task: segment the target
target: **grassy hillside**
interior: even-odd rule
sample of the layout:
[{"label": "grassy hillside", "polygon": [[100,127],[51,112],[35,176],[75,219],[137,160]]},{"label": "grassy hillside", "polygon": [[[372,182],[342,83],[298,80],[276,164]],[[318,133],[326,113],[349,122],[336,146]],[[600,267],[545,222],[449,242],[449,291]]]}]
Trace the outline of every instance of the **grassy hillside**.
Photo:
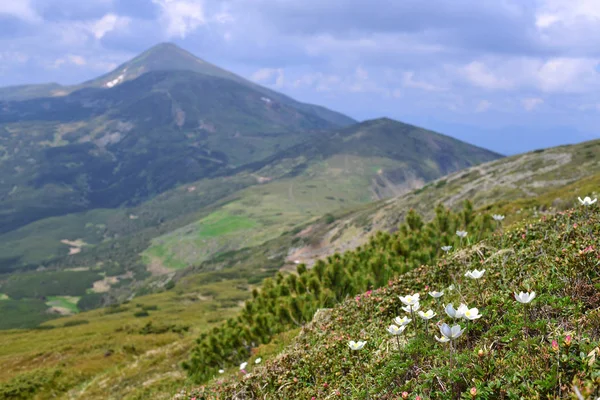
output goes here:
[{"label": "grassy hillside", "polygon": [[[186,382],[185,375],[176,364],[185,358],[198,335],[239,310],[239,303],[250,297],[250,287],[243,277],[222,282],[217,274],[203,274],[178,285],[178,289],[134,299],[121,305],[54,320],[34,330],[22,331],[0,331],[0,364],[4,367],[0,373],[0,399],[96,398],[101,399],[145,398],[145,394],[164,393],[153,398],[168,398],[170,393]],[[3,310],[3,319],[10,317]]]},{"label": "grassy hillside", "polygon": [[337,221],[331,225],[329,231],[323,234],[321,244],[300,250],[294,256],[311,266],[318,257],[335,251],[353,248],[368,240],[369,234],[361,235],[357,241],[357,232],[374,233],[381,230],[386,231],[393,230],[411,208],[431,217],[431,205],[441,203],[452,209],[459,208],[467,198],[478,208],[495,205],[495,211],[507,213],[513,219],[522,217],[521,213],[532,214],[551,208],[565,209],[577,203],[572,193],[592,193],[600,191],[594,184],[598,182],[597,176],[600,172],[600,139],[575,145],[557,147],[504,158],[465,169],[432,181],[418,189],[385,201],[377,202]]},{"label": "grassy hillside", "polygon": [[144,255],[147,264],[153,261],[170,268],[179,268],[200,263],[219,253],[260,244],[304,222],[332,212],[410,191],[437,177],[456,170],[497,158],[499,155],[424,129],[383,118],[364,122],[338,131],[329,132],[277,153],[263,161],[253,164],[254,175],[268,181],[261,185],[248,188],[238,193],[237,198],[205,218],[155,239]]},{"label": "grassy hillside", "polygon": [[[341,304],[320,312],[316,320],[302,328],[296,338],[284,337],[289,345],[276,355],[272,346],[260,347],[245,359],[252,362],[242,373],[235,365],[228,368],[224,376],[182,398],[312,398],[331,397],[393,399],[406,395],[410,398],[443,399],[476,398],[596,398],[599,394],[600,364],[596,361],[600,348],[600,297],[596,294],[599,283],[597,237],[600,233],[600,208],[594,207],[572,209],[533,221],[520,223],[472,246],[455,249],[441,259],[407,271],[374,290],[349,298]],[[396,337],[386,331],[396,316],[405,316],[399,296],[420,293],[421,310],[431,309],[436,315],[427,322],[415,314],[403,333]],[[462,304],[477,308],[482,317],[467,324],[465,319],[454,320],[444,311],[444,304]],[[441,337],[440,323],[459,324],[465,332],[450,344],[437,342],[434,336]],[[528,305],[515,301],[514,292],[536,292],[536,297]],[[353,351],[349,348],[348,340],[366,340],[364,349]],[[473,269],[486,270],[481,279],[470,279],[464,274]],[[438,302],[427,293],[433,290],[445,292]],[[256,367],[252,361],[261,355],[264,361]],[[390,251],[400,238],[391,237]]]},{"label": "grassy hillside", "polygon": [[[273,155],[236,169],[226,176],[204,179],[186,184],[160,194],[138,206],[114,209],[98,208],[88,211],[43,219],[1,235],[2,262],[0,266],[5,275],[0,275],[0,291],[9,292],[16,281],[6,274],[35,270],[41,264],[49,269],[44,273],[56,281],[52,292],[40,294],[34,284],[43,282],[33,277],[20,299],[37,299],[36,307],[30,310],[39,315],[41,304],[49,303],[45,296],[77,296],[86,308],[126,299],[133,293],[148,290],[144,281],[152,275],[171,274],[176,270],[199,264],[223,253],[262,244],[323,215],[410,190],[443,173],[498,157],[498,155],[423,129],[387,119],[369,121],[338,131],[330,131],[304,138],[302,143],[277,152]],[[76,287],[57,270],[69,269],[71,274],[93,271],[94,281],[82,280]],[[47,315],[29,316],[23,315],[23,324],[0,322],[0,327],[33,327],[37,321],[48,319]]]},{"label": "grassy hillside", "polygon": [[[24,387],[31,391],[25,398],[44,399],[71,391],[68,398],[115,399],[169,398],[180,388],[191,388],[191,383],[177,365],[188,358],[197,337],[229,316],[234,317],[240,310],[238,302],[252,297],[251,289],[263,278],[272,274],[283,266],[285,270],[296,270],[296,265],[286,261],[295,247],[303,247],[315,242],[328,232],[332,223],[323,218],[306,229],[287,233],[276,239],[259,246],[223,255],[192,269],[179,271],[174,278],[178,282],[174,288],[166,292],[137,298],[118,308],[87,312],[46,323],[55,328],[30,331],[0,331],[0,339],[3,343],[9,339],[16,345],[6,347],[0,362],[4,365],[18,365],[18,368],[8,368],[0,379],[0,389],[5,390]],[[423,227],[412,233],[403,228],[398,234],[410,233],[402,242],[406,244],[399,247],[394,240],[385,239],[389,234],[379,234],[373,244],[388,249],[404,249],[398,265],[383,257],[379,260],[404,272],[423,264],[434,265],[442,253],[431,235],[431,228]],[[296,337],[297,329],[294,323],[287,320],[292,332],[275,336],[268,346],[262,346],[251,352],[250,362],[258,355],[269,359]],[[143,329],[149,318],[160,332],[168,325],[189,325],[189,330],[180,337],[178,333],[136,334]],[[454,225],[465,219],[464,214],[451,217],[446,238],[435,239],[460,247],[460,240],[453,235]],[[229,361],[226,376],[233,378],[237,371],[236,364],[243,361],[244,357]],[[133,317],[144,305],[151,317]],[[124,343],[144,350],[129,354]],[[67,332],[73,343],[60,348]],[[64,324],[77,324],[79,320],[88,320],[79,326],[62,328]],[[381,282],[386,281],[396,273],[381,275]],[[341,266],[339,256],[328,259]],[[56,360],[39,363],[41,352],[47,360]],[[136,326],[118,331],[119,327],[132,324]],[[312,311],[306,309],[307,321],[312,317]],[[30,344],[36,342],[36,351],[32,353]],[[371,268],[381,264],[364,262]],[[91,350],[99,356],[91,357],[87,355]],[[112,355],[104,357],[108,349],[113,351]],[[75,372],[82,368],[88,372],[81,374]],[[375,247],[370,254],[375,255],[379,252]],[[369,276],[357,270],[357,276]],[[410,245],[421,251],[411,251]],[[233,276],[241,280],[232,282]],[[110,357],[119,354],[118,360]],[[423,239],[431,244],[423,245]],[[522,212],[517,218],[526,216]],[[429,281],[424,284],[434,285]]]}]

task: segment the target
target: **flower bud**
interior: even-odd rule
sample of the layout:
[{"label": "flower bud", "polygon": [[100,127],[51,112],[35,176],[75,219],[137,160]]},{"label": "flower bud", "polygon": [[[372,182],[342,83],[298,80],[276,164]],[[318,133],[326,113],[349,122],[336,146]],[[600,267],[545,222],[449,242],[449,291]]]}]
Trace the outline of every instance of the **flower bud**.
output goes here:
[{"label": "flower bud", "polygon": [[476,387],[472,387],[470,390],[470,393],[473,398],[475,398],[477,394],[477,390]]},{"label": "flower bud", "polygon": [[484,351],[481,349],[479,349],[478,354],[478,355],[481,359],[484,355]]},{"label": "flower bud", "polygon": [[552,343],[552,350],[558,352],[559,350],[558,342],[555,340],[553,340]]},{"label": "flower bud", "polygon": [[407,393],[409,392],[404,391],[402,394],[402,399],[408,399],[409,394]]},{"label": "flower bud", "polygon": [[568,348],[571,344],[572,339],[570,335],[567,335],[564,341],[565,344]]}]

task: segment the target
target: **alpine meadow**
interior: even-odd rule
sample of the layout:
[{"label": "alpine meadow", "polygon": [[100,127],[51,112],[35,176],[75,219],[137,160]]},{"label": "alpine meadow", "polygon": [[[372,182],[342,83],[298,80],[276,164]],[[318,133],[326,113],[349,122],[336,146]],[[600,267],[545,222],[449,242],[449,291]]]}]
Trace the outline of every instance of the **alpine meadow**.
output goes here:
[{"label": "alpine meadow", "polygon": [[78,5],[63,0],[23,1],[0,6],[0,400],[137,400],[354,399],[385,400],[600,399],[600,136],[597,132],[600,73],[594,38],[599,36],[600,9],[588,1],[423,2],[258,0],[253,3],[230,0],[91,0]]}]

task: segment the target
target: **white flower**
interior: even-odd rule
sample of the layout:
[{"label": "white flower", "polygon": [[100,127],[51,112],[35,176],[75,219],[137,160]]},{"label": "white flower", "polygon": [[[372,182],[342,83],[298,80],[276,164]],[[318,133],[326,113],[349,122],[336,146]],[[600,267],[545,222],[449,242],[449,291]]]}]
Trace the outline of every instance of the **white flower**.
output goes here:
[{"label": "white flower", "polygon": [[435,335],[435,339],[439,342],[444,343],[446,343],[450,341],[451,340],[444,336],[443,336],[440,338],[436,336]]},{"label": "white flower", "polygon": [[408,306],[411,306],[419,302],[419,297],[420,297],[419,293],[417,293],[413,295],[409,295],[402,297],[403,296],[399,296],[399,298],[402,302],[404,304]]},{"label": "white flower", "polygon": [[261,363],[262,359],[263,358],[258,357],[260,358],[258,358],[255,360],[255,364],[257,364]]},{"label": "white flower", "polygon": [[406,326],[406,325],[397,326],[392,324],[387,329],[388,332],[393,335],[400,335],[405,330]]},{"label": "white flower", "polygon": [[421,318],[425,320],[429,320],[435,316],[436,314],[431,309],[426,312],[419,311],[418,314]]},{"label": "white flower", "polygon": [[447,324],[445,323],[440,327],[440,331],[443,336],[450,340],[454,340],[461,336],[465,329],[465,328],[461,329],[460,325],[455,325],[451,327]]},{"label": "white flower", "polygon": [[470,320],[474,320],[479,318],[482,316],[477,308],[471,308],[473,309],[468,309],[464,311],[463,316],[464,319]]},{"label": "white flower", "polygon": [[461,304],[458,308],[459,309],[454,309],[453,304],[449,304],[445,306],[445,311],[448,316],[454,319],[463,317],[465,312],[469,309],[468,308],[465,304]]},{"label": "white flower", "polygon": [[445,252],[449,252],[452,248],[452,246],[442,246],[441,249]]},{"label": "white flower", "polygon": [[468,231],[463,231],[457,230],[456,233],[460,238],[462,238],[466,237],[468,233],[466,232]]},{"label": "white flower", "polygon": [[220,369],[218,370],[219,374],[223,374],[225,371],[222,369]]},{"label": "white flower", "polygon": [[461,303],[461,304],[456,311],[456,318],[463,318],[465,314],[469,309],[467,305]]},{"label": "white flower", "polygon": [[438,298],[442,296],[443,296],[444,292],[442,291],[443,292],[432,291],[434,292],[429,292],[429,295],[434,298]]},{"label": "white flower", "polygon": [[360,350],[365,346],[366,342],[367,341],[360,341],[356,342],[351,340],[350,342],[349,340],[349,345],[350,349],[355,350],[353,351]]},{"label": "white flower", "polygon": [[394,322],[399,326],[405,326],[413,320],[411,320],[405,316],[401,318],[397,316],[394,320]]},{"label": "white flower", "polygon": [[535,298],[536,294],[535,292],[528,293],[520,292],[518,295],[515,291],[514,295],[516,300],[521,303],[526,304],[530,302]]},{"label": "white flower", "polygon": [[492,218],[496,221],[502,221],[505,217],[504,215],[494,214],[496,215],[492,215]]},{"label": "white flower", "polygon": [[410,313],[417,311],[420,309],[420,303],[418,302],[411,306],[405,306],[401,308],[405,311],[405,312]]},{"label": "white flower", "polygon": [[578,197],[579,202],[583,205],[586,206],[592,205],[592,204],[596,203],[597,199],[595,197],[593,201],[590,197],[585,197],[582,201],[581,197]]},{"label": "white flower", "polygon": [[467,277],[474,279],[478,279],[482,277],[486,270],[482,270],[480,271],[476,269],[472,270],[474,271],[467,271],[465,275]]},{"label": "white flower", "polygon": [[240,364],[240,370],[244,370],[246,367],[248,363],[246,362],[244,362]]}]

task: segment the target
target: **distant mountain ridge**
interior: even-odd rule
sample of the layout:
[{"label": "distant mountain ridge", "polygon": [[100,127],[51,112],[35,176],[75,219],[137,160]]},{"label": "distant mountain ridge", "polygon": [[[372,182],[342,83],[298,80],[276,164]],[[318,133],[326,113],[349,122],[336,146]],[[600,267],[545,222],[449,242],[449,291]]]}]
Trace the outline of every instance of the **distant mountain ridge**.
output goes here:
[{"label": "distant mountain ridge", "polygon": [[144,73],[160,71],[189,71],[209,76],[230,80],[258,91],[281,103],[289,105],[324,119],[333,124],[341,126],[355,123],[355,120],[340,113],[315,105],[298,102],[282,94],[256,84],[233,73],[220,68],[197,57],[172,43],[160,43],[145,51],[138,56],[122,64],[115,69],[97,78],[89,80],[77,85],[63,86],[55,83],[35,85],[24,85],[0,88],[0,101],[13,101],[24,100],[32,98],[64,96],[78,90],[86,88],[112,88],[130,80],[136,79]]}]

